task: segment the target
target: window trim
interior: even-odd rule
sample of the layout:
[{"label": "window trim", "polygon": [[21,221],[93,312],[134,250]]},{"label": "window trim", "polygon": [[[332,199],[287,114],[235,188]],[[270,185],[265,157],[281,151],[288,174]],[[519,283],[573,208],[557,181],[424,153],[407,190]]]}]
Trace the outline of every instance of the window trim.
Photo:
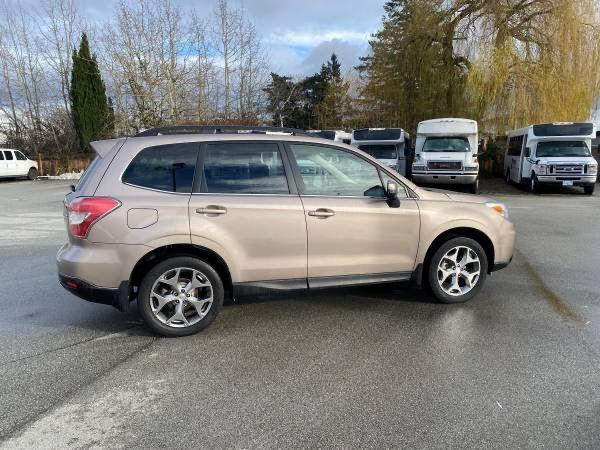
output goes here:
[{"label": "window trim", "polygon": [[[151,145],[143,148],[136,152],[125,167],[121,172],[118,180],[124,185],[140,189],[143,189],[155,192],[179,195],[184,195],[189,196],[193,191],[195,180],[198,161],[200,153],[200,142],[190,141],[186,141],[182,142],[174,142],[166,144]],[[189,145],[195,147],[197,152],[196,158],[196,162],[194,166],[194,172],[192,182],[192,191],[188,192],[179,192],[154,188],[145,186],[138,185],[124,181],[123,178],[124,174],[131,165],[138,155],[147,149],[164,146],[173,145],[181,145],[183,144]]]},{"label": "window trim", "polygon": [[383,172],[390,178],[403,186],[407,194],[406,199],[419,199],[418,195],[408,186],[387,170],[387,168],[375,161],[375,162],[361,154],[345,147],[338,146],[334,144],[326,144],[301,141],[286,141],[282,142],[287,153],[292,167],[294,179],[297,186],[299,195],[303,197],[340,198],[355,198],[374,200],[381,200],[386,198],[384,197],[350,196],[334,195],[312,194],[303,194],[300,187],[304,187],[304,182],[292,150],[290,145],[298,144],[303,145],[325,147],[346,152],[357,157],[374,166],[384,189],[382,175]]},{"label": "window trim", "polygon": [[[214,141],[204,141],[200,143],[199,157],[197,163],[191,195],[231,196],[259,196],[264,197],[273,196],[282,197],[298,196],[298,190],[295,180],[292,176],[292,170],[291,165],[284,147],[280,141],[276,140],[218,140]],[[204,171],[204,164],[208,145],[221,144],[258,144],[256,143],[269,144],[275,144],[281,158],[284,169],[284,174],[288,187],[288,193],[237,193],[233,192],[227,193],[208,192]]]}]

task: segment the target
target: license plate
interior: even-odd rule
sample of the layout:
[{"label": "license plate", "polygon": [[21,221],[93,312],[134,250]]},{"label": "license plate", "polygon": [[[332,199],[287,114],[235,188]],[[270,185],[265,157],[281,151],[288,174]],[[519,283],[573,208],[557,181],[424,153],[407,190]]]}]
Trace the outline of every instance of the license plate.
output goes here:
[{"label": "license plate", "polygon": [[563,181],[562,184],[564,186],[573,186],[573,181],[571,180],[566,180],[568,181]]}]

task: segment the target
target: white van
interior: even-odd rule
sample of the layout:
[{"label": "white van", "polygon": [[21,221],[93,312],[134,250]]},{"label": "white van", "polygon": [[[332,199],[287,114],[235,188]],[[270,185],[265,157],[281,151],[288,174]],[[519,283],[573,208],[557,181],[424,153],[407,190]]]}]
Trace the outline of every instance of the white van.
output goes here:
[{"label": "white van", "polygon": [[308,130],[308,132],[315,135],[315,136],[335,141],[336,142],[341,142],[345,144],[351,144],[351,133],[347,132],[343,130]]},{"label": "white van", "polygon": [[598,164],[591,154],[591,143],[595,135],[595,125],[590,123],[556,122],[552,123],[532,125],[508,133],[507,146],[504,162],[504,173],[507,184],[513,182],[528,186],[533,192],[537,192],[541,184],[555,184],[565,186],[582,186],[586,194],[591,195],[594,191],[597,176]]},{"label": "white van", "polygon": [[351,145],[355,146],[365,152],[392,168],[402,175],[407,177],[407,160],[410,155],[410,137],[408,133],[400,128],[369,128],[365,129],[357,129],[352,132]]},{"label": "white van", "polygon": [[476,193],[478,188],[478,177],[479,165],[477,161],[478,147],[478,131],[477,122],[469,119],[455,118],[444,118],[423,121],[418,124],[415,148],[415,156],[412,167],[412,180],[418,184],[454,184],[467,185],[471,193]]},{"label": "white van", "polygon": [[19,150],[7,149],[0,149],[0,177],[26,177],[33,181],[38,175],[38,166],[37,162],[29,159]]}]

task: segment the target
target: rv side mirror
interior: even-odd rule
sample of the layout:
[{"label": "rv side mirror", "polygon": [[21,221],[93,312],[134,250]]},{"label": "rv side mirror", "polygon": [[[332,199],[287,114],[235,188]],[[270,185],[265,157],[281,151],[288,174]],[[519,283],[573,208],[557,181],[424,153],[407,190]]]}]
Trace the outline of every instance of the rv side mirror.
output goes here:
[{"label": "rv side mirror", "polygon": [[394,208],[398,208],[400,206],[400,202],[398,196],[398,185],[392,181],[388,181],[386,188],[387,203],[390,207]]},{"label": "rv side mirror", "polygon": [[481,151],[477,153],[476,156],[479,157],[485,155],[486,152],[485,151]]}]

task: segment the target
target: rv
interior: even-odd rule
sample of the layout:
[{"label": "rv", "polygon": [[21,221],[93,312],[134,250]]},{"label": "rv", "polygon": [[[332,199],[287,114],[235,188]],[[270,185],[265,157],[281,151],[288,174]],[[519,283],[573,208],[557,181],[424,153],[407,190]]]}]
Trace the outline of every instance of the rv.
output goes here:
[{"label": "rv", "polygon": [[340,142],[346,144],[351,144],[351,133],[341,130],[308,130],[308,133],[313,134],[314,136],[335,141],[336,142]]},{"label": "rv", "polygon": [[478,134],[477,121],[459,118],[445,118],[422,121],[418,124],[415,151],[415,157],[412,167],[412,180],[418,184],[455,184],[467,186],[470,192],[477,193],[479,176],[478,178],[479,165],[477,160],[478,144]]},{"label": "rv", "polygon": [[594,123],[557,122],[533,125],[510,132],[507,139],[507,148],[504,161],[504,175],[507,183],[517,183],[529,187],[532,192],[538,192],[541,185],[546,184],[565,186],[581,186],[586,194],[591,195],[594,191],[597,176],[598,162],[592,157],[591,148],[592,140],[596,136]]},{"label": "rv", "polygon": [[407,167],[407,162],[410,156],[410,137],[408,133],[400,128],[369,128],[367,129],[357,129],[352,132],[351,145],[355,146],[365,152],[377,159],[404,176],[408,176]]}]

